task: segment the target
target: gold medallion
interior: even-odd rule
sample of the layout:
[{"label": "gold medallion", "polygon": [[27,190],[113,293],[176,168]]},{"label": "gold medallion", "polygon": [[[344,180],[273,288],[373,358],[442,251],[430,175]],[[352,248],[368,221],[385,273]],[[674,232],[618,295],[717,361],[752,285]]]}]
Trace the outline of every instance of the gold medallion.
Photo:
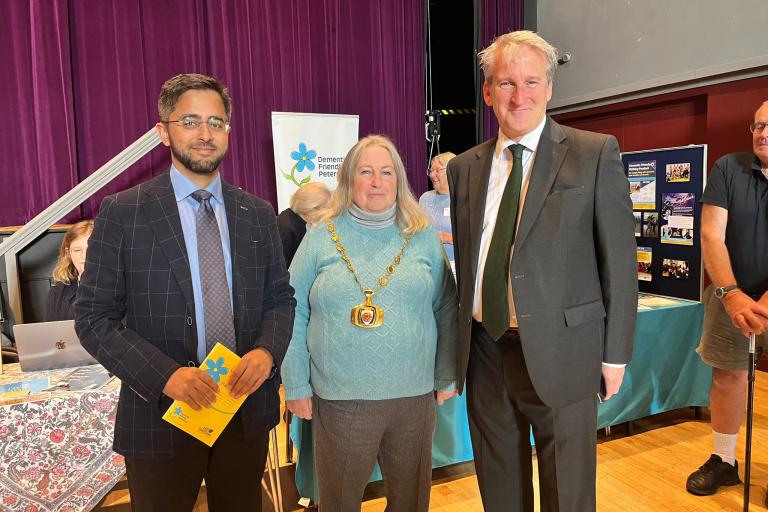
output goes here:
[{"label": "gold medallion", "polygon": [[372,302],[371,298],[374,293],[372,290],[364,290],[365,300],[363,303],[353,307],[351,311],[351,322],[358,327],[367,328],[373,328],[381,326],[383,324],[384,316],[383,310]]},{"label": "gold medallion", "polygon": [[353,276],[361,291],[365,297],[365,301],[361,304],[354,306],[351,311],[351,322],[356,326],[363,328],[374,328],[383,325],[384,315],[383,309],[375,305],[371,299],[374,294],[389,284],[390,278],[394,273],[401,260],[406,248],[411,240],[410,236],[405,237],[403,244],[399,252],[395,257],[392,263],[386,267],[386,272],[377,281],[378,287],[375,291],[368,288],[364,288],[357,273],[335,228],[332,223],[328,223],[327,227],[330,237],[342,259]]}]

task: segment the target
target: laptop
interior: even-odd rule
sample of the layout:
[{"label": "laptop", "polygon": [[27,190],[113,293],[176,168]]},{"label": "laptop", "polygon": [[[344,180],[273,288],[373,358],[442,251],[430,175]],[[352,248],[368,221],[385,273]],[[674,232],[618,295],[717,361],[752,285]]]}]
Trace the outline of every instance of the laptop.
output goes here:
[{"label": "laptop", "polygon": [[23,372],[65,368],[96,364],[97,362],[81,345],[74,328],[74,320],[50,322],[17,324],[13,328],[21,368]]}]

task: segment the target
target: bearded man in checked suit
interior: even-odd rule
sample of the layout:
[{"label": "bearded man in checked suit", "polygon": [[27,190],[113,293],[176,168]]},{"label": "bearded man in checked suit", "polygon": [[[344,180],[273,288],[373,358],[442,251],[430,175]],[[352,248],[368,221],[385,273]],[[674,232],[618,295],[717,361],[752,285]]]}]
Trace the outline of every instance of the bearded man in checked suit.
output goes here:
[{"label": "bearded man in checked suit", "polygon": [[[269,430],[279,422],[279,380],[274,372],[280,365],[292,333],[294,301],[285,265],[273,208],[269,204],[220,179],[219,166],[227,151],[232,101],[223,85],[211,77],[191,74],[173,77],[163,85],[158,102],[160,120],[156,126],[163,143],[171,149],[172,166],[169,172],[103,200],[93,232],[75,306],[76,329],[84,347],[122,382],[115,427],[114,450],[125,456],[133,511],[192,511],[203,479],[205,483],[210,511],[261,511],[261,480],[265,465]],[[161,418],[174,399],[181,400],[197,410],[213,406],[219,385],[198,366],[210,349],[212,326],[229,335],[231,348],[243,359],[230,375],[229,394],[247,398],[211,448]],[[213,253],[218,264],[209,264]]]}]

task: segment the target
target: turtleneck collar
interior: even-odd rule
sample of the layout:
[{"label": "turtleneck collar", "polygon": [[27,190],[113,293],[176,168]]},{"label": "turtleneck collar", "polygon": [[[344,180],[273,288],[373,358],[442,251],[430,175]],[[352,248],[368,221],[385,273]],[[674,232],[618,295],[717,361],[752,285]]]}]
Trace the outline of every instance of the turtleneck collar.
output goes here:
[{"label": "turtleneck collar", "polygon": [[389,209],[377,213],[366,211],[358,207],[355,203],[351,203],[349,210],[350,215],[355,222],[367,228],[374,229],[380,229],[391,226],[395,223],[397,207],[396,203],[392,205]]}]

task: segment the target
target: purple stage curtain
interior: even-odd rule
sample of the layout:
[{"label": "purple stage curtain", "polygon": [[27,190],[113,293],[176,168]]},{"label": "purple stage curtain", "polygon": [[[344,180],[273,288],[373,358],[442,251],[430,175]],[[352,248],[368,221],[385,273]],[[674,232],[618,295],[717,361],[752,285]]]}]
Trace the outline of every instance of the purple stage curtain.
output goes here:
[{"label": "purple stage curtain", "polygon": [[[481,0],[481,38],[483,47],[487,47],[495,38],[508,32],[523,29],[523,12],[524,0]],[[485,106],[483,120],[483,133],[486,140],[497,135],[498,131],[498,123],[491,107]]]},{"label": "purple stage curtain", "polygon": [[0,226],[22,225],[54,201],[77,182],[75,135],[70,58],[70,35],[66,2],[3,0],[0,4],[0,61],[5,79],[0,80],[0,102],[6,120],[0,129],[5,150],[0,162]]},{"label": "purple stage curtain", "polygon": [[[276,204],[270,111],[284,111],[359,114],[361,135],[378,132],[390,136],[399,148],[417,196],[427,188],[421,172],[427,159],[423,135],[423,4],[412,0],[261,0],[148,0],[132,1],[54,0],[21,2],[0,0],[10,30],[0,30],[0,54],[5,72],[18,77],[0,84],[0,92],[16,125],[1,128],[11,151],[0,166],[0,225],[22,225],[144,133],[157,122],[156,98],[163,81],[177,73],[194,72],[214,75],[227,85],[234,100],[229,153],[221,167],[224,178]],[[95,216],[103,195],[127,188],[165,170],[171,162],[166,148],[161,147],[150,153],[65,220]]]},{"label": "purple stage curtain", "polygon": [[[72,41],[72,62],[77,133],[78,175],[82,180],[142,135],[158,121],[157,97],[163,81],[179,73],[210,73],[207,64],[207,31],[203,2],[198,0],[148,1],[115,1],[69,0]],[[166,170],[170,164],[169,150],[160,145],[82,205],[82,218],[95,217],[102,198],[106,195],[128,188]],[[233,182],[237,177],[228,172],[225,177]],[[229,158],[237,151],[232,147]],[[250,190],[258,195],[264,191]]]}]

